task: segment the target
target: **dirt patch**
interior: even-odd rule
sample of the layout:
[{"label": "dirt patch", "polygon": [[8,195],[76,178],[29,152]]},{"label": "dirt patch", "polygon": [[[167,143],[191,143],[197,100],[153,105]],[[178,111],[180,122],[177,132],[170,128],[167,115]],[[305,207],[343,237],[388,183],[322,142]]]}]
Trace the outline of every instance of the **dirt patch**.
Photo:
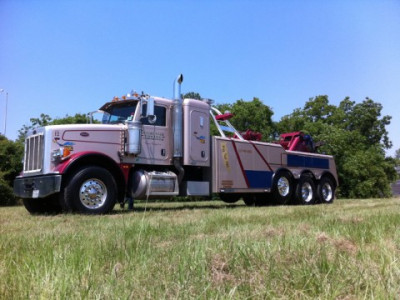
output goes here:
[{"label": "dirt patch", "polygon": [[332,238],[326,233],[324,232],[320,232],[316,237],[317,242],[321,243],[322,244],[327,244],[331,245],[340,252],[344,252],[353,255],[357,253],[358,249],[357,245],[353,242],[347,239],[343,238],[338,239]]},{"label": "dirt patch", "polygon": [[276,237],[281,236],[284,234],[284,230],[282,229],[277,229],[273,227],[268,227],[270,228],[265,229],[263,233],[264,236],[268,238],[272,238]]},{"label": "dirt patch", "polygon": [[352,255],[356,254],[358,250],[358,248],[352,241],[345,239],[341,239],[337,240],[334,240],[333,243],[334,247],[341,252],[345,252]]},{"label": "dirt patch", "polygon": [[227,280],[233,282],[236,278],[230,273],[230,269],[228,264],[228,260],[220,254],[217,254],[212,257],[210,266],[212,279],[213,284],[218,285],[224,284]]},{"label": "dirt patch", "polygon": [[310,232],[311,228],[312,227],[308,224],[307,224],[302,223],[298,225],[298,229],[301,233],[308,234]]},{"label": "dirt patch", "polygon": [[364,218],[360,217],[349,217],[351,218],[340,217],[339,220],[343,223],[358,224],[363,222],[364,220]]},{"label": "dirt patch", "polygon": [[324,232],[322,232],[318,234],[316,238],[316,240],[320,243],[324,243],[329,241],[330,239],[330,237]]}]

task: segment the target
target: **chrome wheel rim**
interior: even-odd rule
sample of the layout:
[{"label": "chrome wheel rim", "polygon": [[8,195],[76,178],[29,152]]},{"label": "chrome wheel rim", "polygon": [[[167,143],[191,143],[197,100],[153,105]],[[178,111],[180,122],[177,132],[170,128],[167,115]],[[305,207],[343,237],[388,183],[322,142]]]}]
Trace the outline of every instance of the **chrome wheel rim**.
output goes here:
[{"label": "chrome wheel rim", "polygon": [[79,196],[81,202],[86,208],[93,209],[99,208],[103,206],[106,201],[107,197],[107,189],[104,183],[100,179],[92,178],[85,181],[81,186]]},{"label": "chrome wheel rim", "polygon": [[322,187],[322,195],[323,199],[325,202],[329,202],[331,201],[333,197],[333,193],[331,185],[327,183],[324,183]]},{"label": "chrome wheel rim", "polygon": [[301,196],[303,201],[306,202],[310,202],[313,198],[313,190],[311,184],[308,182],[306,182],[302,185],[301,190]]},{"label": "chrome wheel rim", "polygon": [[277,188],[280,196],[285,197],[289,194],[290,190],[290,186],[289,181],[286,177],[280,177],[278,180],[277,184]]}]

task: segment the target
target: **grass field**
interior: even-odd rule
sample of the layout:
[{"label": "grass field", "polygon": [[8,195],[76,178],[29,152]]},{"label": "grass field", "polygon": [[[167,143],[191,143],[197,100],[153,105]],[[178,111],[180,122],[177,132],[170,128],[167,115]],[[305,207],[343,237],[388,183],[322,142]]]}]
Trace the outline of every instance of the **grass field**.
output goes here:
[{"label": "grass field", "polygon": [[136,212],[115,209],[114,214],[102,216],[68,215],[44,216],[31,216],[21,207],[0,207],[0,299],[158,299],[162,298],[239,299],[365,299],[400,299],[400,198],[393,199],[337,200],[333,205],[249,207],[244,206],[241,201],[234,205],[227,205],[221,202],[141,203],[136,205]]}]

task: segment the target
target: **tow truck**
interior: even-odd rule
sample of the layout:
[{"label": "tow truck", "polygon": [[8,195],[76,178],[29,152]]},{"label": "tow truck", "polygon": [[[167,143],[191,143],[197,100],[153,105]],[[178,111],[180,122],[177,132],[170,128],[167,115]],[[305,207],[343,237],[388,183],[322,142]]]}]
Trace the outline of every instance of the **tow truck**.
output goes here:
[{"label": "tow truck", "polygon": [[[319,203],[333,203],[338,180],[335,162],[332,156],[316,153],[312,139],[300,132],[282,134],[278,143],[262,142],[259,134],[250,131],[240,132],[228,121],[234,116],[228,112],[221,112],[212,105],[212,100],[182,99],[181,92],[182,74],[174,81],[174,97],[170,99],[133,92],[105,103],[99,110],[102,114],[101,123],[85,124],[53,125],[32,129],[26,136],[23,172],[14,180],[14,194],[21,197],[26,208],[30,213],[73,212],[89,214],[102,214],[110,212],[117,203],[123,204],[128,199],[169,198],[179,196],[209,197],[215,193],[226,203],[233,203],[242,198],[247,206],[260,206],[270,203],[283,204],[294,203],[308,205]],[[215,124],[219,134],[210,136],[210,121]]]}]

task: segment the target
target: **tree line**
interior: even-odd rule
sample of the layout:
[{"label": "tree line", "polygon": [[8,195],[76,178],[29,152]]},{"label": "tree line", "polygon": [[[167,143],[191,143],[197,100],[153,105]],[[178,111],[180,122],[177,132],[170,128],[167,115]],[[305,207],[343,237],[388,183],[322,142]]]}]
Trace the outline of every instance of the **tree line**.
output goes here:
[{"label": "tree line", "polygon": [[367,98],[359,104],[346,98],[337,106],[330,104],[328,96],[324,95],[308,99],[302,108],[297,108],[290,114],[284,116],[277,122],[272,121],[273,112],[271,108],[265,105],[257,97],[248,102],[239,100],[232,104],[225,104],[219,105],[222,111],[226,109],[235,115],[230,122],[237,128],[255,130],[262,133],[264,141],[271,141],[276,140],[280,133],[301,131],[312,136],[313,140],[323,142],[322,146],[318,148],[318,152],[335,156],[340,186],[337,191],[337,196],[344,198],[359,198],[390,197],[392,193],[390,184],[398,178],[394,167],[399,164],[400,150],[396,150],[396,158],[386,157],[385,150],[390,149],[392,145],[386,127],[390,124],[391,116],[382,116],[382,105]]},{"label": "tree line", "polygon": [[[273,121],[273,110],[256,97],[250,101],[238,100],[232,103],[215,105],[221,112],[230,111],[235,116],[230,121],[239,130],[244,131],[250,129],[261,133],[264,141],[271,142],[277,140],[280,134],[286,132],[301,131],[312,136],[315,141],[323,141],[322,146],[318,147],[318,152],[335,156],[340,186],[337,191],[337,196],[344,198],[360,198],[391,197],[391,191],[390,184],[398,178],[394,167],[400,165],[400,148],[396,152],[395,157],[386,157],[385,151],[393,146],[388,136],[387,127],[390,123],[391,117],[387,115],[382,115],[382,105],[368,98],[358,104],[347,97],[336,106],[330,103],[327,95],[321,95],[310,99],[301,107],[294,109],[292,113],[284,116],[278,121]],[[12,194],[12,182],[22,169],[23,144],[27,131],[34,127],[59,124],[87,123],[87,115],[81,114],[53,119],[45,114],[41,114],[39,118],[30,118],[30,125],[24,125],[19,132],[19,138],[15,141],[11,141],[0,135],[0,205],[13,205],[16,201]],[[191,92],[184,95],[185,98],[202,99],[199,93]],[[212,126],[212,133],[216,133],[216,128]]]}]

